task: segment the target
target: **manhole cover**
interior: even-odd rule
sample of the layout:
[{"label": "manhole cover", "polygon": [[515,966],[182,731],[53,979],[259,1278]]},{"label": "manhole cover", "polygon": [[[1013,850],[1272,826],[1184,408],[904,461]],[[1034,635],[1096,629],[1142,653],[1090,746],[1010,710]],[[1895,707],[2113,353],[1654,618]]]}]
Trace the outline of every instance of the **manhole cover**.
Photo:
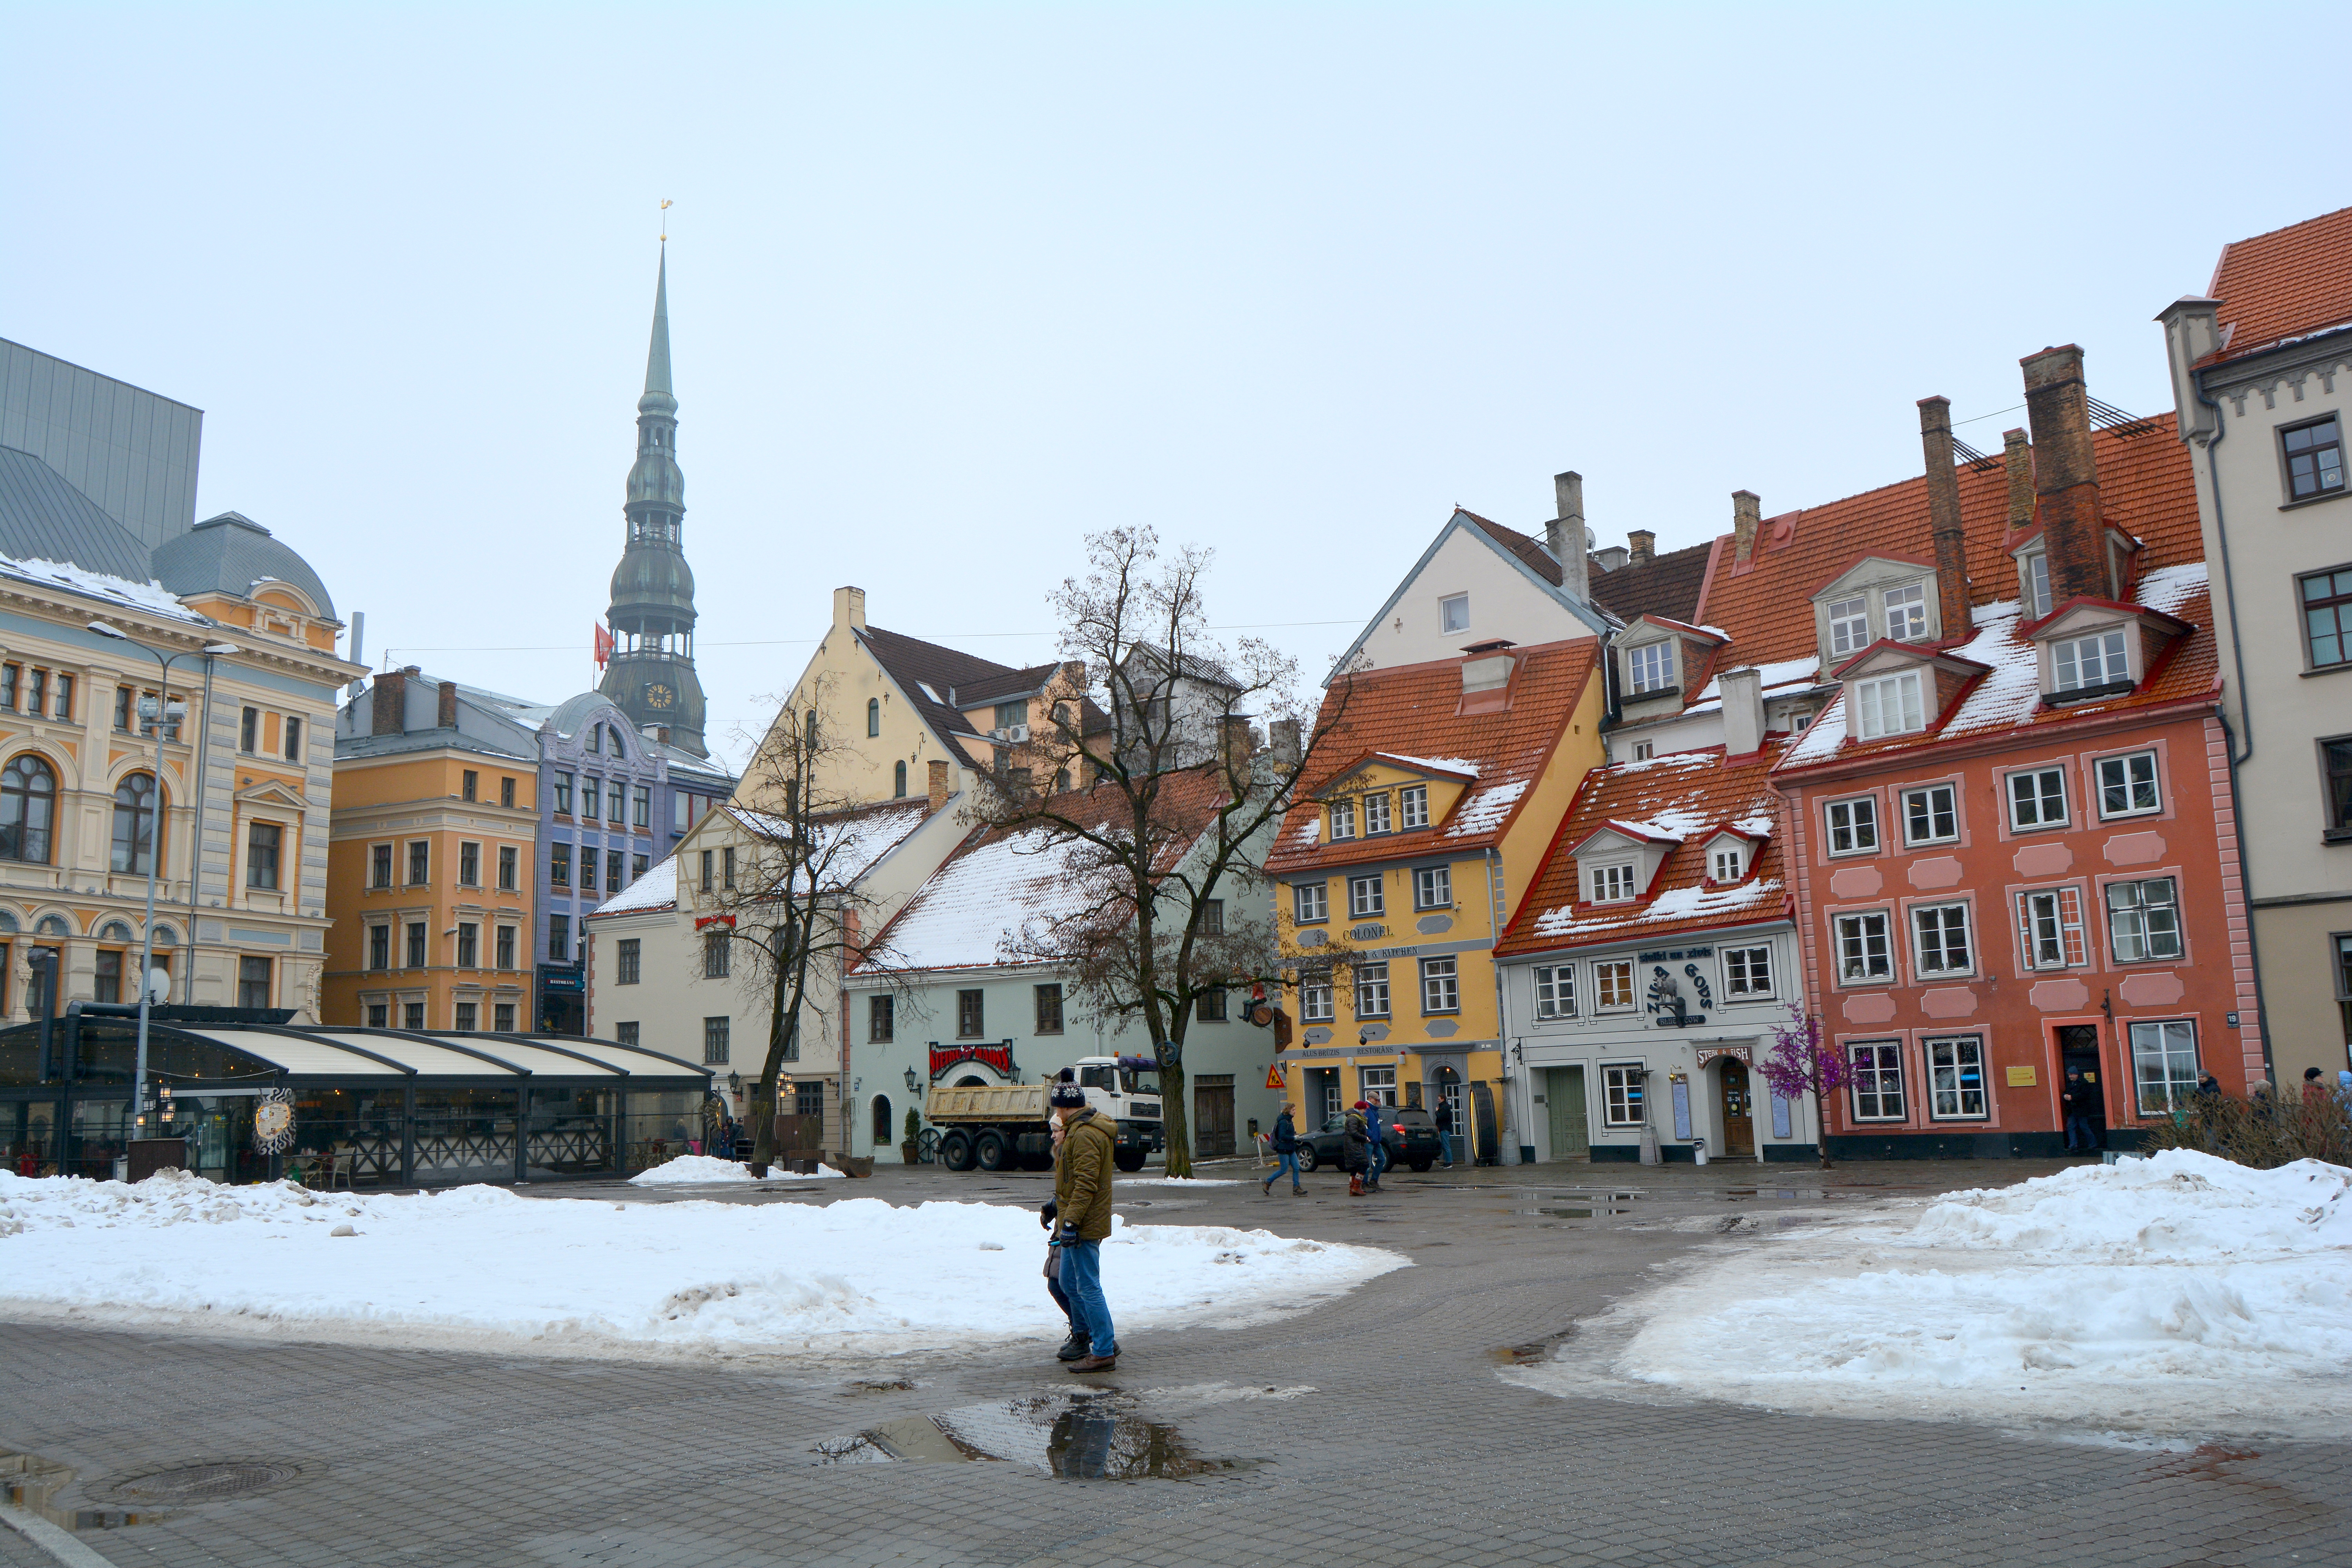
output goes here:
[{"label": "manhole cover", "polygon": [[111,1497],[157,1503],[193,1504],[217,1501],[246,1496],[299,1479],[307,1468],[301,1462],[256,1459],[229,1459],[173,1467],[137,1474],[108,1482],[95,1489]]}]

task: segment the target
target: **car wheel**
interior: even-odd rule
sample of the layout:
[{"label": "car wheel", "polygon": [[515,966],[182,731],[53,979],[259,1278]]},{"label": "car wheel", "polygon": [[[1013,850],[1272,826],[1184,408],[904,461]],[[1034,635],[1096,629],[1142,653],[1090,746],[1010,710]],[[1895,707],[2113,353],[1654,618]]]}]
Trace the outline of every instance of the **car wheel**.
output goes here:
[{"label": "car wheel", "polygon": [[1425,1173],[1431,1169],[1433,1162],[1425,1158],[1413,1161],[1410,1163],[1410,1169],[1416,1173]]},{"label": "car wheel", "polygon": [[979,1168],[985,1172],[995,1173],[1003,1170],[1009,1163],[1006,1143],[1001,1133],[993,1131],[986,1131],[978,1135],[973,1143],[973,1157]]},{"label": "car wheel", "polygon": [[1141,1150],[1130,1152],[1115,1152],[1114,1163],[1119,1171],[1131,1173],[1143,1168],[1146,1162],[1146,1155]]},{"label": "car wheel", "polygon": [[959,1129],[948,1132],[941,1138],[939,1148],[940,1162],[950,1171],[962,1172],[971,1169],[973,1155],[971,1142],[967,1133]]},{"label": "car wheel", "polygon": [[1297,1168],[1301,1173],[1311,1173],[1318,1168],[1318,1163],[1316,1152],[1312,1145],[1302,1142],[1296,1152]]}]

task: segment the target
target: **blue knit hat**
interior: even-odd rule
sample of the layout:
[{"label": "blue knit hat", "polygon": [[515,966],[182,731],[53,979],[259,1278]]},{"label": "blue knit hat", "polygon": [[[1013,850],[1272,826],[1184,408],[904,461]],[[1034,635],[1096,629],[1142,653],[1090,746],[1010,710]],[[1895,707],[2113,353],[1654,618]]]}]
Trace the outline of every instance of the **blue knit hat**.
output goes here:
[{"label": "blue knit hat", "polygon": [[1055,1107],[1081,1107],[1087,1104],[1084,1091],[1066,1068],[1064,1073],[1056,1081],[1049,1096],[1049,1105]]}]

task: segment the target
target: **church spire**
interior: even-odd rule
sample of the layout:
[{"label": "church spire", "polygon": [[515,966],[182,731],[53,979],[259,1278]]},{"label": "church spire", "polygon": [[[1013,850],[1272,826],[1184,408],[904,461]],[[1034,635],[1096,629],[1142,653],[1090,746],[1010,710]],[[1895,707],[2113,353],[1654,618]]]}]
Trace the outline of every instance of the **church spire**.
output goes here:
[{"label": "church spire", "polygon": [[[671,400],[670,412],[676,412],[672,382],[668,323],[667,309],[666,244],[662,248],[648,353],[645,391],[648,397],[657,394]],[[650,412],[641,399],[641,412]]]}]

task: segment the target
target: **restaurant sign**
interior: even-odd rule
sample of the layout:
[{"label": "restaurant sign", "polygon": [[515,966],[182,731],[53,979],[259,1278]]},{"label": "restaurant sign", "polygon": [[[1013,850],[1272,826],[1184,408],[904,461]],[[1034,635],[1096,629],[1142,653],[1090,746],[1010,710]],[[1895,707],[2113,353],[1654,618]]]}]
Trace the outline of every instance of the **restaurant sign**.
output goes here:
[{"label": "restaurant sign", "polygon": [[930,1078],[935,1080],[960,1065],[975,1061],[993,1068],[1006,1079],[1014,1077],[1012,1043],[1006,1041],[996,1045],[968,1045],[954,1047],[942,1047],[935,1043],[929,1047]]}]

